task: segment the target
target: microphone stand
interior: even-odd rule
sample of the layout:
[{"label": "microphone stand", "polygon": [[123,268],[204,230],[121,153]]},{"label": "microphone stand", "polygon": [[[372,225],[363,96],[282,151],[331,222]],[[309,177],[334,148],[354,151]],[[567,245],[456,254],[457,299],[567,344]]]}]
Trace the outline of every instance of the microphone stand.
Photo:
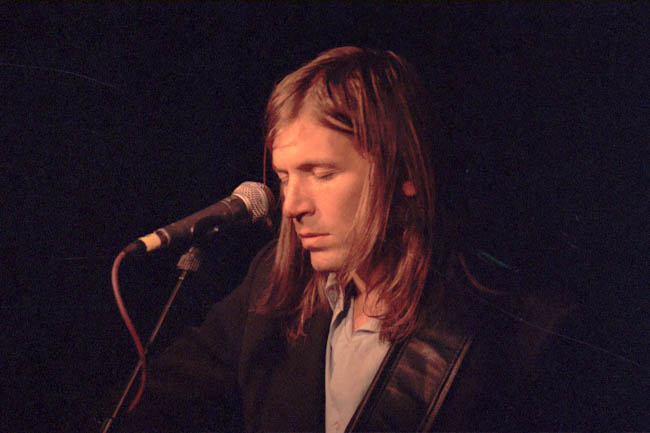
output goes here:
[{"label": "microphone stand", "polygon": [[[189,272],[195,272],[199,267],[202,262],[203,257],[202,250],[197,246],[192,246],[179,260],[176,268],[182,271],[174,288],[144,348],[145,355],[147,354],[161,327],[181,286]],[[139,372],[142,364],[138,361],[117,404],[110,417],[106,418],[102,425],[101,433],[106,433],[115,419]]]}]

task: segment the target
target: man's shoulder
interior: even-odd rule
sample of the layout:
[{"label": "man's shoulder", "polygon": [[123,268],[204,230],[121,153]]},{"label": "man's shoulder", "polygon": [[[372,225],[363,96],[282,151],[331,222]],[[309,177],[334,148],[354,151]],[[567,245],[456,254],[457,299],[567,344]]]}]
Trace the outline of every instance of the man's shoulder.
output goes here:
[{"label": "man's shoulder", "polygon": [[271,268],[272,268],[275,256],[275,252],[277,247],[277,239],[273,239],[265,244],[257,253],[253,259],[249,268],[249,272],[261,272],[263,271],[270,272]]}]

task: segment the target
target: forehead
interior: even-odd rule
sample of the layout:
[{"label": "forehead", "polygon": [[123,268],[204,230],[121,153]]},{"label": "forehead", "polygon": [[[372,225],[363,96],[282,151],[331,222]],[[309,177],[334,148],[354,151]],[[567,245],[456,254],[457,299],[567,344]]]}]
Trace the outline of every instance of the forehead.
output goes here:
[{"label": "forehead", "polygon": [[353,136],[324,126],[316,122],[309,116],[303,115],[279,130],[272,145],[271,154],[274,167],[280,168],[284,165],[300,162],[304,160],[325,161],[332,163],[343,163],[365,158],[360,154]]}]

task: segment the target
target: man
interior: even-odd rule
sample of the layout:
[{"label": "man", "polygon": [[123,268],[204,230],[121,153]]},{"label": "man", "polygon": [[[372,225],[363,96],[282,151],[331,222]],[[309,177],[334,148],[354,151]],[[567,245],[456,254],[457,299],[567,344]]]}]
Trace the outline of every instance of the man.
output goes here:
[{"label": "man", "polygon": [[[452,223],[436,205],[433,158],[438,155],[431,128],[435,128],[416,75],[411,66],[394,53],[345,47],[329,50],[280,81],[268,102],[266,148],[281,184],[282,220],[278,239],[259,252],[241,286],[215,306],[202,326],[192,329],[149,365],[149,383],[141,402],[121,426],[126,431],[236,430],[257,431],[316,431],[479,430],[563,426],[546,422],[542,408],[547,401],[544,396],[529,400],[526,396],[540,376],[538,355],[546,350],[548,333],[532,327],[523,331],[517,322],[490,311],[493,299],[464,267],[463,255],[456,250]],[[546,325],[557,323],[566,310],[553,307],[537,322]]]},{"label": "man", "polygon": [[405,339],[417,326],[422,307],[424,282],[431,262],[435,219],[431,171],[425,132],[426,120],[416,109],[420,95],[416,76],[405,62],[391,52],[379,53],[351,48],[341,48],[327,52],[283,80],[273,92],[267,110],[267,146],[271,153],[274,170],[280,179],[283,218],[269,290],[256,310],[264,315],[283,310],[288,329],[287,337],[291,345],[304,334],[305,323],[319,310],[334,309],[335,317],[331,323],[325,361],[326,427],[327,431],[340,431],[345,427],[375,374],[391,343]]}]

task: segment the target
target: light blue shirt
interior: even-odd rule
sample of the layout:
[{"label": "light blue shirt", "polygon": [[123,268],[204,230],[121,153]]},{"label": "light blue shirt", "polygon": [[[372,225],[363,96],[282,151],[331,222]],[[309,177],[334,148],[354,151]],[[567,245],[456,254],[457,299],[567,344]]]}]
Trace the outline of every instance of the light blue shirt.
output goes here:
[{"label": "light blue shirt", "polygon": [[353,333],[353,302],[352,298],[345,306],[342,290],[336,279],[335,273],[331,273],[328,278],[326,289],[328,300],[333,312],[326,349],[325,392],[326,397],[325,414],[325,433],[336,433],[343,432],[361,400],[365,394],[389,348],[389,343],[379,341],[380,320],[372,318]]}]

